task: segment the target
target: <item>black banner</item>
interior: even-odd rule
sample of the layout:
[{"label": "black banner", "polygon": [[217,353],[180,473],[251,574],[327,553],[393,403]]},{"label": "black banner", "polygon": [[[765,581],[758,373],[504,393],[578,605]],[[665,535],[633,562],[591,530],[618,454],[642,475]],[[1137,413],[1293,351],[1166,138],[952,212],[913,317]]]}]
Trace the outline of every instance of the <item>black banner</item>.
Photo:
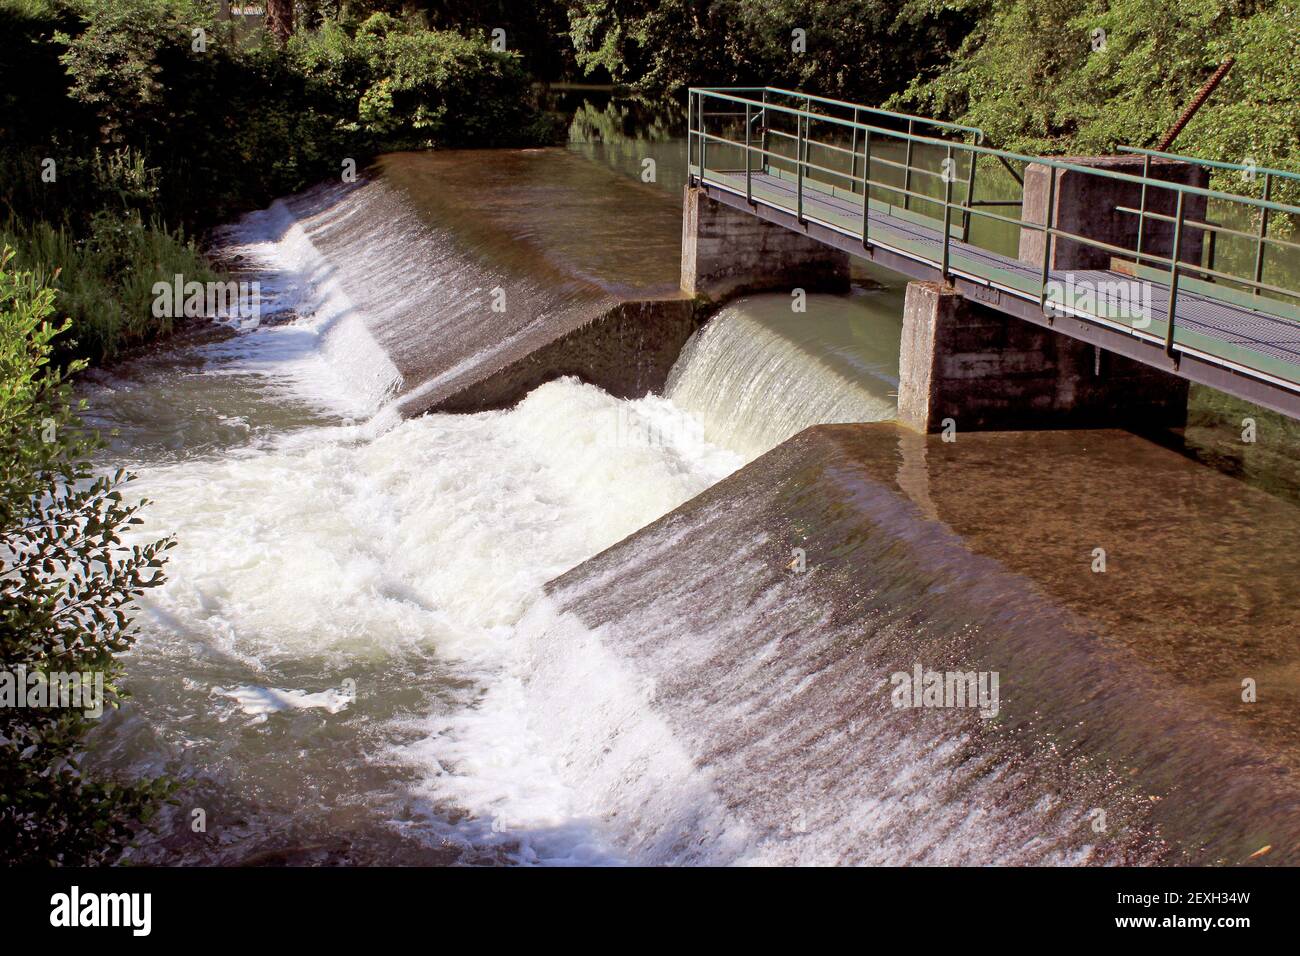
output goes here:
[{"label": "black banner", "polygon": [[937,945],[988,944],[990,931],[1006,941],[1023,932],[1041,940],[1128,939],[1185,943],[1195,937],[1230,947],[1239,941],[1290,937],[1294,931],[1295,870],[1260,868],[1240,869],[1156,870],[1094,869],[692,870],[366,869],[120,869],[7,871],[2,874],[9,941],[46,937],[110,938],[125,945],[205,942],[240,946],[285,943],[363,941],[410,931],[471,931],[487,937],[509,932],[570,934],[610,920],[664,929],[683,921],[733,943],[750,938],[764,942],[768,932],[843,930],[848,923],[864,940],[901,931],[921,942],[932,934]]}]

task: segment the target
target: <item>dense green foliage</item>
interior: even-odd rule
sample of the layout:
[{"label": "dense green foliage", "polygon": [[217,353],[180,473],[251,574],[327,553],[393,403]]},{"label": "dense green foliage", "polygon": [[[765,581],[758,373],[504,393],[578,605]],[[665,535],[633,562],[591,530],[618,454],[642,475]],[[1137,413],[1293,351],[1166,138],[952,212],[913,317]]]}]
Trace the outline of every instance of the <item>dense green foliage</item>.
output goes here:
[{"label": "dense green foliage", "polygon": [[947,65],[917,78],[891,105],[980,126],[998,146],[1032,152],[1105,153],[1119,144],[1150,146],[1172,125],[1194,94],[1228,54],[1237,58],[1232,70],[1175,144],[1179,150],[1208,158],[1300,169],[1300,72],[1300,5],[1291,0],[950,0],[949,5],[975,16],[975,26]]},{"label": "dense green foliage", "polygon": [[218,278],[193,243],[160,227],[143,225],[139,219],[101,211],[92,216],[86,236],[78,239],[67,226],[55,226],[43,221],[0,227],[0,245],[15,248],[14,267],[34,273],[39,281],[55,293],[58,313],[70,320],[70,331],[53,342],[55,357],[62,362],[79,356],[99,361],[173,331],[173,319],[153,316],[154,283],[180,275],[203,283]]},{"label": "dense green foliage", "polygon": [[[0,655],[12,695],[26,684],[23,675],[100,674],[110,707],[119,695],[112,684],[120,669],[114,658],[134,641],[130,618],[134,600],[146,589],[160,585],[169,539],[142,545],[124,545],[121,534],[139,521],[141,503],[125,504],[121,488],[130,475],[96,476],[89,462],[97,440],[82,430],[62,373],[49,363],[54,339],[67,327],[50,323],[55,293],[30,273],[12,271],[8,251],[0,255]],[[0,863],[89,864],[114,859],[170,786],[153,780],[124,785],[86,778],[76,760],[94,717],[74,698],[36,701],[46,706],[26,706],[14,695],[0,705]]]},{"label": "dense green foliage", "polygon": [[[604,76],[649,92],[678,92],[688,86],[726,84],[787,86],[873,103],[902,88],[921,70],[938,62],[958,42],[969,24],[965,16],[948,11],[928,11],[883,0],[819,0],[815,2],[730,0],[568,0],[568,14],[577,64],[589,75]],[[803,49],[796,49],[796,31],[802,31]]]},{"label": "dense green foliage", "polygon": [[60,353],[101,359],[169,329],[151,317],[145,293],[154,281],[181,272],[190,280],[211,278],[179,230],[194,233],[323,179],[339,176],[381,150],[438,146],[537,145],[558,133],[537,107],[528,77],[515,55],[493,51],[484,37],[424,29],[418,22],[377,13],[302,31],[283,49],[269,39],[215,19],[216,4],[180,0],[0,0],[0,225],[23,266],[53,278],[58,313],[73,318],[73,333],[60,341]]},{"label": "dense green foliage", "polygon": [[365,150],[443,146],[528,146],[553,138],[554,129],[536,113],[526,75],[512,57],[495,52],[482,40],[447,31],[428,30],[384,13],[375,13],[352,30],[329,21],[313,32],[295,35],[286,50],[295,68],[308,82],[332,92],[332,113],[342,131],[364,144]]},{"label": "dense green foliage", "polygon": [[[83,184],[43,192],[30,158],[52,156],[65,165],[65,181],[96,150],[135,152],[157,175],[157,189],[148,212],[173,226],[205,226],[326,177],[339,176],[344,159],[363,160],[382,149],[436,146],[533,145],[553,133],[536,109],[527,74],[511,54],[493,52],[484,38],[424,29],[379,13],[349,27],[332,22],[298,35],[283,51],[263,36],[244,37],[231,25],[213,20],[214,5],[176,0],[59,0],[37,17],[13,5],[0,5],[0,82],[7,115],[21,118],[0,135],[7,164],[3,198],[17,214],[53,219],[56,213],[102,206]],[[26,80],[33,72],[51,81],[38,87]]]}]

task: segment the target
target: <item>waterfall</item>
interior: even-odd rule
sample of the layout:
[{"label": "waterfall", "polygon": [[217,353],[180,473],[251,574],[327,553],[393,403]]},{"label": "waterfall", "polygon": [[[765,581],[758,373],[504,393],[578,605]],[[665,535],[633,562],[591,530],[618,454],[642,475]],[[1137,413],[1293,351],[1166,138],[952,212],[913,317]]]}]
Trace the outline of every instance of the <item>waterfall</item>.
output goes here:
[{"label": "waterfall", "polygon": [[895,417],[900,323],[892,294],[860,293],[849,298],[814,294],[806,299],[806,312],[793,312],[789,295],[758,296],[736,301],[720,311],[688,343],[667,382],[666,397],[704,422],[704,438],[753,458],[809,426],[818,424],[880,421]]}]

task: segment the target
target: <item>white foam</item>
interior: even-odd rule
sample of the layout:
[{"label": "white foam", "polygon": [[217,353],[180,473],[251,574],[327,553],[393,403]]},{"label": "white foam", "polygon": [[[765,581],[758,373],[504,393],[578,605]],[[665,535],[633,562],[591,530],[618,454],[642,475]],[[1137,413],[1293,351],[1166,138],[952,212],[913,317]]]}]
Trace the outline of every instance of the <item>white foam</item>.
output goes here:
[{"label": "white foam", "polygon": [[[166,586],[147,594],[144,604],[150,622],[138,651],[147,655],[184,637],[192,645],[239,661],[253,674],[269,675],[304,658],[322,659],[344,672],[352,661],[432,654],[475,684],[467,712],[495,725],[484,740],[524,740],[532,711],[518,679],[519,622],[540,597],[541,584],[665,514],[740,465],[740,457],[702,442],[699,425],[660,398],[623,402],[594,387],[567,378],[541,386],[511,411],[424,416],[376,433],[361,426],[313,429],[222,458],[192,459],[141,469],[140,490],[153,499],[143,537],[172,531],[177,537]],[[433,798],[465,808],[484,824],[483,840],[519,844],[523,859],[607,862],[618,856],[585,821],[598,807],[574,803],[561,777],[547,777],[532,746],[485,746],[471,754],[448,737],[383,757],[403,759],[429,775],[422,787]],[[284,690],[254,680],[218,694],[233,698],[245,713],[264,718],[285,708],[315,707],[332,716],[342,710],[336,692]],[[556,663],[550,669],[556,680],[580,679]],[[489,689],[493,706],[479,712],[475,701]],[[614,707],[621,691],[615,682],[606,695]],[[529,836],[545,822],[550,837]],[[600,669],[614,680],[613,661]]]},{"label": "white foam", "polygon": [[229,689],[218,686],[212,688],[212,694],[233,699],[245,714],[263,718],[267,715],[291,709],[322,709],[331,714],[335,714],[347,709],[353,697],[348,692],[331,689],[316,693],[300,690],[250,686],[241,686]]},{"label": "white foam", "polygon": [[368,416],[379,410],[399,389],[402,375],[368,330],[365,318],[334,276],[334,270],[308,236],[301,222],[284,202],[277,200],[268,209],[249,214],[221,235],[222,254],[243,257],[256,272],[263,291],[263,323],[206,349],[214,374],[264,374],[305,400],[347,416]]},{"label": "white foam", "polygon": [[705,424],[704,439],[736,450],[751,460],[810,425],[888,420],[896,416],[898,323],[886,304],[863,294],[850,298],[820,295],[808,296],[804,313],[792,312],[790,297],[769,295],[745,298],[727,306],[690,339],[673,370],[664,392],[677,406],[699,418]]}]

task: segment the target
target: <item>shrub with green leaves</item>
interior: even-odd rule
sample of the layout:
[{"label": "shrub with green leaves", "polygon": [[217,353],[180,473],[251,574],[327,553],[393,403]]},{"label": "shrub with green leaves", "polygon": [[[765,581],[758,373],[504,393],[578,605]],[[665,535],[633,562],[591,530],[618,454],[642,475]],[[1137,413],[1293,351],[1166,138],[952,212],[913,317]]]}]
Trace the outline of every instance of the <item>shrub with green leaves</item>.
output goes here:
[{"label": "shrub with green leaves", "polygon": [[87,778],[78,764],[93,718],[76,706],[31,706],[16,694],[27,675],[100,674],[110,706],[120,700],[118,656],[135,641],[131,620],[135,600],[146,590],[162,583],[165,556],[172,539],[132,545],[123,543],[123,532],[140,522],[142,502],[127,503],[121,488],[132,479],[128,474],[97,475],[89,462],[99,439],[83,430],[63,373],[49,363],[54,341],[67,327],[51,323],[55,292],[29,273],[10,270],[8,249],[0,257],[0,672],[7,676],[7,693],[0,697],[0,864],[84,865],[114,861],[171,786],[158,780],[125,783]]},{"label": "shrub with green leaves", "polygon": [[493,51],[484,37],[430,29],[385,13],[375,13],[353,30],[329,21],[318,30],[294,36],[287,49],[301,74],[334,90],[338,98],[337,114],[344,128],[361,136],[367,144],[378,149],[480,146],[534,145],[553,138],[554,132],[538,112],[535,95],[516,55]]}]

